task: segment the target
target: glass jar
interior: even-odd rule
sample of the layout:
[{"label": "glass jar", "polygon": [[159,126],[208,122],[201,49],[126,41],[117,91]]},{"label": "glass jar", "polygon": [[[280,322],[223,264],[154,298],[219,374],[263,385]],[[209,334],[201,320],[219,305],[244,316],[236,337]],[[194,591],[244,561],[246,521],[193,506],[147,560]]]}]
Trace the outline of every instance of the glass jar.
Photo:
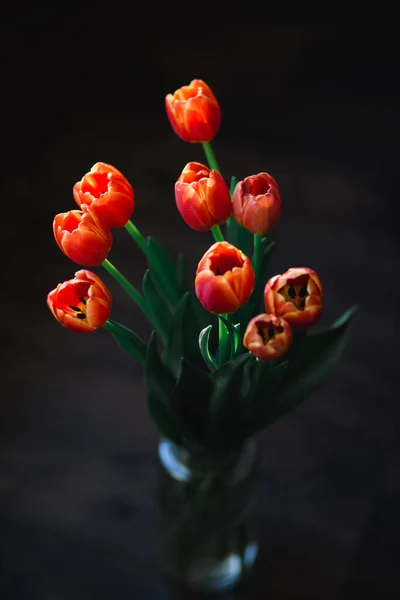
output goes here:
[{"label": "glass jar", "polygon": [[227,455],[203,454],[190,452],[167,439],[161,439],[158,446],[157,495],[160,541],[160,558],[162,571],[172,581],[191,590],[204,591],[222,591],[234,588],[250,574],[258,552],[254,521],[254,510],[256,501],[258,473],[258,458],[257,445],[253,438],[248,438],[240,449]]}]

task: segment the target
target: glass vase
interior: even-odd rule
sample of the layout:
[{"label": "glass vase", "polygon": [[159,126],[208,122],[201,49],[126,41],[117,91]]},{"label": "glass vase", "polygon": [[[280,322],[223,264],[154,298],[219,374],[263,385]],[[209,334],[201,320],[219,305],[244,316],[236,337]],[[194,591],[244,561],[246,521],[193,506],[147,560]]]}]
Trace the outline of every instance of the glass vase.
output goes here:
[{"label": "glass vase", "polygon": [[258,464],[257,444],[253,438],[248,438],[240,449],[227,455],[203,454],[190,452],[167,439],[161,439],[158,445],[157,500],[159,523],[161,568],[166,577],[176,584],[195,591],[223,591],[234,588],[249,576],[256,559],[258,549],[254,521],[254,510],[257,496]]}]

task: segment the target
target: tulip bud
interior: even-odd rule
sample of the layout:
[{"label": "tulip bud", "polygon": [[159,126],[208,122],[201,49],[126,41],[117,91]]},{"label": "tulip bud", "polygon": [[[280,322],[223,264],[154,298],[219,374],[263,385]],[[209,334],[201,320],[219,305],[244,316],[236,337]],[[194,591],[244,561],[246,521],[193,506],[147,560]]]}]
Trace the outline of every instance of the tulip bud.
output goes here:
[{"label": "tulip bud", "polygon": [[268,362],[280,359],[288,350],[292,341],[292,331],[290,326],[284,319],[273,314],[261,314],[249,320],[243,340],[243,345],[256,357],[262,361]]},{"label": "tulip bud", "polygon": [[227,242],[217,242],[212,245],[199,262],[195,280],[195,291],[200,302],[207,311],[217,314],[230,313],[235,311],[247,302],[251,295],[255,284],[255,277],[251,261],[242,251]]},{"label": "tulip bud", "polygon": [[237,183],[233,196],[233,213],[236,220],[240,225],[254,234],[264,235],[274,227],[278,221],[280,217],[282,209],[281,195],[276,181],[272,176],[263,172],[256,175],[252,175]]},{"label": "tulip bud", "polygon": [[76,272],[74,278],[63,283],[58,284],[57,288],[50,292],[47,297],[47,303],[55,318],[66,328],[79,333],[88,333],[93,332],[104,325],[110,314],[112,300],[111,295],[106,286],[97,275],[87,270],[81,270]]},{"label": "tulip bud", "polygon": [[103,226],[100,221],[96,219],[95,215],[85,212],[77,210],[73,210],[68,212],[57,214],[53,221],[53,231],[56,241],[63,252],[72,260],[78,264],[91,267],[100,265],[107,257],[112,245],[112,235],[109,229]]},{"label": "tulip bud", "polygon": [[264,300],[266,312],[270,313],[274,313],[284,318],[291,325],[293,329],[305,329],[316,323],[320,317],[322,312],[323,289],[321,283],[315,271],[309,268],[301,267],[299,268],[291,268],[283,274],[272,277],[267,283],[264,290]]},{"label": "tulip bud", "polygon": [[209,87],[202,80],[194,79],[188,86],[184,86],[175,91],[174,94],[168,94],[165,99],[166,112],[172,127],[177,135],[185,141],[194,143],[197,142],[210,142],[215,136],[220,126],[221,120],[221,111],[217,100]]},{"label": "tulip bud", "polygon": [[214,170],[211,170],[206,166],[196,162],[189,162],[185,167],[175,185],[175,198],[178,209],[182,217],[188,226],[197,231],[204,231],[209,230],[214,226],[224,223],[230,216],[232,209],[232,205],[228,186],[220,173]]},{"label": "tulip bud", "polygon": [[73,186],[73,195],[76,202],[80,208],[87,207],[88,210],[95,213],[102,223],[110,228],[119,228],[124,226],[130,218],[134,208],[134,192],[132,187],[126,178],[114,167],[102,162],[97,162],[85,176]]}]

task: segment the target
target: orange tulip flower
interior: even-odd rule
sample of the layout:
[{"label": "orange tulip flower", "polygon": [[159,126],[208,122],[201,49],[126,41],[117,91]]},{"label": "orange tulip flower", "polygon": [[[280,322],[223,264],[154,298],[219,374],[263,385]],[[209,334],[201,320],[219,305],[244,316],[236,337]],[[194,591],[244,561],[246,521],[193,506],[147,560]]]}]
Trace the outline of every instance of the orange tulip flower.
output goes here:
[{"label": "orange tulip flower", "polygon": [[238,182],[235,188],[233,198],[233,213],[236,220],[240,225],[254,234],[264,235],[274,227],[278,221],[281,215],[282,207],[281,195],[276,180],[267,173],[263,172],[256,175],[249,176],[243,180]]},{"label": "orange tulip flower", "polygon": [[212,245],[199,262],[195,279],[195,289],[198,299],[207,311],[217,314],[234,312],[248,301],[254,288],[255,282],[255,277],[251,261],[242,251],[227,242],[217,242]]},{"label": "orange tulip flower", "polygon": [[165,99],[166,112],[171,125],[176,134],[185,141],[194,143],[197,142],[210,142],[215,136],[221,124],[221,111],[217,100],[211,90],[206,83],[199,79],[193,79],[188,86],[184,86],[175,91],[174,94],[168,94]]},{"label": "orange tulip flower", "polygon": [[267,283],[264,290],[264,300],[266,312],[270,313],[274,313],[282,317],[289,322],[293,329],[305,329],[316,323],[320,317],[322,312],[323,290],[321,282],[315,271],[309,268],[303,267],[291,268],[283,274],[272,277]]},{"label": "orange tulip flower", "polygon": [[77,210],[73,210],[68,212],[57,214],[53,221],[53,230],[56,241],[63,252],[72,260],[78,264],[85,266],[99,266],[107,257],[112,245],[112,235],[109,229],[103,226],[94,214]]},{"label": "orange tulip flower", "polygon": [[177,207],[182,217],[189,227],[197,231],[204,231],[209,230],[214,226],[224,223],[229,217],[232,211],[232,205],[228,186],[220,173],[198,162],[189,162],[185,167],[175,185],[175,196]]},{"label": "orange tulip flower", "polygon": [[284,319],[273,314],[261,314],[251,319],[247,326],[243,341],[243,345],[255,356],[260,360],[267,362],[276,360],[282,357],[288,350],[292,341],[292,331],[290,326]]},{"label": "orange tulip flower", "polygon": [[102,327],[109,317],[112,303],[111,295],[106,286],[97,275],[87,270],[81,270],[76,272],[74,278],[63,283],[58,284],[57,288],[50,292],[47,297],[47,303],[55,318],[66,328],[79,333],[88,333],[96,331],[100,327]]},{"label": "orange tulip flower", "polygon": [[103,162],[97,162],[85,176],[73,186],[73,195],[76,202],[80,208],[87,207],[89,211],[94,212],[103,224],[111,228],[119,228],[124,226],[130,218],[134,208],[135,201],[133,188],[125,177],[114,167]]}]

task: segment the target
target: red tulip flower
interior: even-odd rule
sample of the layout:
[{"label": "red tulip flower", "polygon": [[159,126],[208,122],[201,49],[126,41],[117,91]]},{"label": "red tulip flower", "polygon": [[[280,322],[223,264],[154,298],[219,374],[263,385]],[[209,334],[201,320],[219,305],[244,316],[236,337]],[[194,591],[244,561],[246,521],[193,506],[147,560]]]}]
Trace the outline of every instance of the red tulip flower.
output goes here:
[{"label": "red tulip flower", "polygon": [[195,291],[200,302],[207,311],[217,314],[234,312],[248,301],[254,288],[255,282],[255,277],[251,261],[242,251],[227,242],[217,242],[212,245],[199,262],[195,279]]},{"label": "red tulip flower", "polygon": [[177,135],[185,141],[194,143],[197,142],[210,142],[215,136],[220,126],[221,120],[221,111],[217,100],[208,85],[199,79],[194,79],[188,86],[184,86],[175,91],[174,94],[168,94],[165,99],[166,112],[172,127]]},{"label": "red tulip flower", "polygon": [[87,207],[88,210],[95,213],[98,218],[109,228],[119,228],[124,226],[130,218],[134,208],[134,192],[132,187],[126,178],[114,167],[108,164],[101,162],[97,162],[91,169],[81,180],[74,185],[73,190],[73,195],[76,202],[80,208]]},{"label": "red tulip flower", "polygon": [[235,188],[233,198],[233,213],[236,220],[240,225],[254,234],[264,235],[274,227],[278,221],[281,215],[282,207],[281,195],[276,181],[272,176],[263,172],[256,175],[249,176],[243,180],[238,182]]},{"label": "red tulip flower", "polygon": [[279,359],[288,351],[292,341],[292,331],[290,326],[284,319],[273,314],[261,314],[249,320],[243,340],[243,345],[256,357],[260,360],[267,362]]},{"label": "red tulip flower", "polygon": [[264,298],[265,308],[267,313],[274,313],[282,317],[289,322],[293,329],[305,329],[316,323],[320,317],[322,312],[323,290],[322,285],[315,271],[309,268],[303,267],[291,268],[283,274],[272,277],[267,283],[264,290]]},{"label": "red tulip flower", "polygon": [[109,229],[103,226],[96,216],[89,213],[78,210],[74,210],[56,215],[53,221],[53,230],[56,241],[63,252],[72,260],[78,264],[91,267],[100,265],[107,257],[112,245],[112,235]]},{"label": "red tulip flower", "polygon": [[175,196],[177,207],[182,217],[189,227],[197,231],[204,231],[209,230],[214,226],[224,223],[229,217],[232,211],[232,205],[228,186],[220,173],[215,170],[211,170],[206,166],[197,162],[189,162],[185,167],[175,185]]},{"label": "red tulip flower", "polygon": [[76,271],[74,279],[58,284],[57,288],[49,293],[47,297],[47,303],[55,318],[66,328],[79,333],[88,333],[93,332],[104,325],[110,314],[112,300],[110,293],[105,285],[97,275],[87,270]]}]

